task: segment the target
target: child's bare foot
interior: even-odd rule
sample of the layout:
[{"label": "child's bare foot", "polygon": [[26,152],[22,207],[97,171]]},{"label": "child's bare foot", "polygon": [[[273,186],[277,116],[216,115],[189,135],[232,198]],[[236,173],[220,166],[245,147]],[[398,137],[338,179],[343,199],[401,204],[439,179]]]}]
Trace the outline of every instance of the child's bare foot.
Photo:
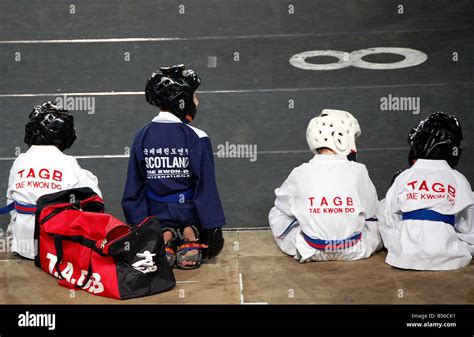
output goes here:
[{"label": "child's bare foot", "polygon": [[165,230],[163,233],[164,243],[167,244],[173,237],[173,233],[169,230]]},{"label": "child's bare foot", "polygon": [[198,242],[198,234],[196,228],[195,230],[192,226],[188,226],[183,229],[182,234],[182,240],[178,248],[177,259],[177,264],[178,268],[185,269],[194,269],[199,267],[201,263],[202,249],[203,245]]},{"label": "child's bare foot", "polygon": [[[197,239],[194,231],[193,228],[188,226],[183,229],[183,236],[184,240],[189,241],[197,241]],[[191,249],[193,250],[189,250],[183,255],[186,257],[193,257],[199,254],[199,251],[196,249]],[[187,266],[193,266],[197,264],[197,261],[191,260],[183,260],[180,265]]]},{"label": "child's bare foot", "polygon": [[177,237],[177,233],[172,230],[168,229],[164,229],[163,234],[163,240],[164,238],[166,257],[169,264],[172,268],[175,264],[176,259]]}]

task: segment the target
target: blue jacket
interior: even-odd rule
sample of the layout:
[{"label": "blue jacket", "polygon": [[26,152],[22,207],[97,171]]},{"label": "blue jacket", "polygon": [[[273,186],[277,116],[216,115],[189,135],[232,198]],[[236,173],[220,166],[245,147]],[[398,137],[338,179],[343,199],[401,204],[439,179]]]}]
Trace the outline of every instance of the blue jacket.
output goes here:
[{"label": "blue jacket", "polygon": [[[127,222],[134,225],[139,223],[145,218],[152,215],[156,216],[163,226],[180,227],[194,225],[202,229],[221,227],[225,224],[225,218],[215,180],[213,153],[211,143],[206,133],[201,130],[184,123],[180,119],[168,112],[161,112],[151,122],[147,124],[136,134],[130,155],[127,177],[124,194],[122,200],[122,205]],[[165,202],[175,197],[181,200]]]}]

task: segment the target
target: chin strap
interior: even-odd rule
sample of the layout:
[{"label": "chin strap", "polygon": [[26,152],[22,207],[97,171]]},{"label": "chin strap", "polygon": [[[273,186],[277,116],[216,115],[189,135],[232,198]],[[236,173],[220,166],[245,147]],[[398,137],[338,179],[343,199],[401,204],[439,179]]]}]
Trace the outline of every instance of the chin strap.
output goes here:
[{"label": "chin strap", "polygon": [[353,150],[351,150],[351,152],[347,155],[347,159],[350,161],[352,161],[356,162],[357,160],[357,151]]},{"label": "chin strap", "polygon": [[193,121],[193,117],[189,116],[191,115],[187,115],[186,114],[184,123],[191,123]]}]

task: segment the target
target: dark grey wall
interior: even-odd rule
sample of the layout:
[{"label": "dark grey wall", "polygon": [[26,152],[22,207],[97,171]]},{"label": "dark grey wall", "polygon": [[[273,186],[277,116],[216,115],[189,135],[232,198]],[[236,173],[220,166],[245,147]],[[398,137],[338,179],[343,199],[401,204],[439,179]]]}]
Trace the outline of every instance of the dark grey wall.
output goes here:
[{"label": "dark grey wall", "polygon": [[[2,118],[0,142],[0,191],[6,191],[8,172],[17,147],[22,147],[23,127],[32,106],[63,93],[82,93],[95,98],[95,115],[80,110],[75,113],[79,138],[68,153],[88,158],[79,160],[82,166],[94,172],[99,178],[109,212],[122,218],[120,202],[126,171],[127,158],[104,158],[108,155],[123,155],[137,129],[153,117],[156,111],[145,102],[141,93],[148,75],[159,66],[184,62],[202,77],[199,112],[194,124],[208,132],[215,148],[226,141],[236,144],[257,144],[259,153],[255,163],[245,159],[216,158],[217,178],[229,225],[233,227],[267,227],[267,213],[273,202],[273,189],[278,187],[293,168],[311,157],[305,141],[305,129],[310,118],[326,107],[349,110],[358,118],[363,134],[358,141],[360,161],[366,164],[381,199],[386,191],[393,172],[406,166],[408,130],[430,113],[439,110],[456,114],[463,124],[465,150],[458,169],[474,182],[474,171],[469,160],[473,154],[474,120],[471,116],[473,105],[474,32],[471,14],[474,8],[473,1],[411,1],[403,3],[404,14],[397,14],[399,1],[232,0],[154,1],[137,0],[121,1],[81,1],[76,3],[76,15],[69,14],[69,4],[61,1],[10,1],[0,2],[0,113]],[[428,55],[428,60],[419,66],[393,70],[371,70],[352,67],[329,71],[313,71],[294,68],[289,62],[290,56],[304,51],[329,49],[349,52],[372,47],[400,47],[417,49]],[[381,111],[380,98],[389,96],[421,98],[421,114],[415,115],[409,111]],[[161,40],[148,41],[32,43],[38,40],[102,39],[103,38],[165,38]],[[391,55],[379,55],[364,58],[373,62],[394,62],[401,58]],[[208,68],[208,57],[217,57],[217,68]],[[327,57],[307,61],[322,63],[335,61]],[[105,92],[129,92],[117,95],[97,95]],[[453,51],[458,53],[460,61],[452,62]],[[2,228],[8,222],[8,217],[0,217]],[[185,6],[185,15],[178,14],[180,4]],[[294,14],[288,14],[288,5],[294,5]],[[21,62],[14,61],[18,51],[21,55]],[[130,61],[123,60],[126,52],[130,52]],[[234,52],[239,52],[239,61],[234,61]],[[289,100],[294,100],[294,108],[289,108]]]}]

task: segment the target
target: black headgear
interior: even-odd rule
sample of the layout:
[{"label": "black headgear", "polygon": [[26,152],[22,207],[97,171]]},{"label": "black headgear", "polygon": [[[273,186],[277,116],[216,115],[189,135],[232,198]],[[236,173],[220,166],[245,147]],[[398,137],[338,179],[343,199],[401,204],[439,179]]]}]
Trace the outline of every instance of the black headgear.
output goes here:
[{"label": "black headgear", "polygon": [[185,70],[185,66],[181,64],[168,67],[162,67],[159,72],[154,72],[148,80],[145,90],[146,101],[152,105],[156,106],[162,109],[170,111],[184,122],[191,122],[194,118],[196,114],[196,106],[193,99],[194,93],[201,83],[200,77],[192,70]]},{"label": "black headgear", "polygon": [[35,106],[29,116],[30,121],[26,124],[24,141],[29,147],[32,145],[55,145],[62,151],[70,147],[76,139],[76,134],[73,116],[67,111],[49,101],[41,105]]},{"label": "black headgear", "polygon": [[462,130],[458,119],[454,116],[445,114],[442,112],[436,112],[429,116],[419,124],[416,128],[411,130],[409,134],[408,142],[411,148],[409,155],[409,164],[412,165],[415,159],[445,159],[451,167],[455,167],[459,160],[462,149],[459,147],[462,140]]}]

